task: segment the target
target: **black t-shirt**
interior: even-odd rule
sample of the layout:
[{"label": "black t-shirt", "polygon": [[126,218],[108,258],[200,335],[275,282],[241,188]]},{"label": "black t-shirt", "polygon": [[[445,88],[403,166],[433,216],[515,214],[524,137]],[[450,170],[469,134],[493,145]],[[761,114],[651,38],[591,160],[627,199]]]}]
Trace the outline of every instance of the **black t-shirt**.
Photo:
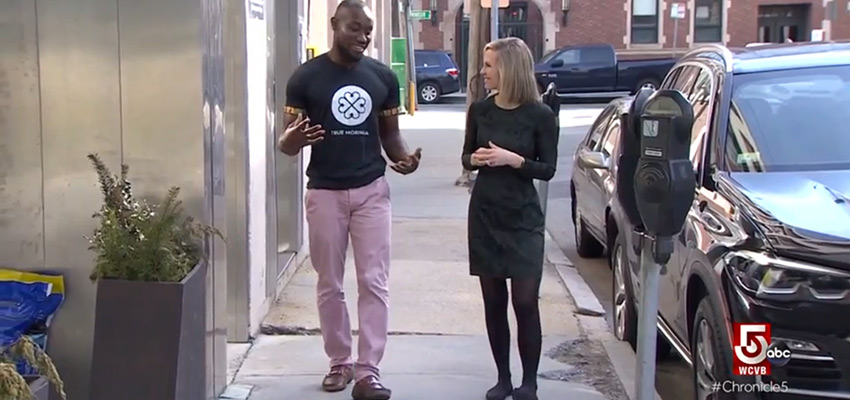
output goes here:
[{"label": "black t-shirt", "polygon": [[325,132],[324,140],[312,146],[311,159],[307,168],[308,188],[340,190],[365,186],[386,173],[386,162],[383,157],[378,122],[379,116],[390,116],[399,114],[399,85],[396,75],[389,67],[374,59],[365,57],[351,68],[333,62],[326,53],[308,61],[297,68],[287,83],[285,112],[294,114],[303,113],[310,118],[312,124],[321,124]]}]

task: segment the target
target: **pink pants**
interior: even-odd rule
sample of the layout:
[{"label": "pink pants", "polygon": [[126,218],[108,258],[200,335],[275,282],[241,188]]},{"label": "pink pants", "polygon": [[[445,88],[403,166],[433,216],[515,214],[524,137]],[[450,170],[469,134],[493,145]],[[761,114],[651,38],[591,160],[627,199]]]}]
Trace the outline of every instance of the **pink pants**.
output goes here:
[{"label": "pink pants", "polygon": [[318,275],[317,299],[321,331],[324,339],[325,351],[330,360],[331,367],[341,365],[352,365],[352,337],[351,326],[343,291],[343,282],[349,234],[352,242],[358,287],[359,336],[358,351],[358,360],[355,367],[355,378],[359,380],[369,376],[379,377],[379,364],[384,354],[388,330],[388,279],[390,256],[391,210],[389,186],[385,178],[381,177],[366,186],[348,190],[332,190],[308,189],[305,198],[311,257],[313,265]]}]

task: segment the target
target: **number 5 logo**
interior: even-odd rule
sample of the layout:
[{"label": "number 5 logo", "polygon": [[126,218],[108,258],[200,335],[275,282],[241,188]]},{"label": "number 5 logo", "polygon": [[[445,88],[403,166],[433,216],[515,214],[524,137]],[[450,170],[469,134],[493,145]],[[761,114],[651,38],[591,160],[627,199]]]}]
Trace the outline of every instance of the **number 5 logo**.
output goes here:
[{"label": "number 5 logo", "polygon": [[754,365],[760,364],[766,360],[766,351],[769,346],[770,328],[768,324],[735,324],[735,341],[734,350],[736,360],[743,364]]}]

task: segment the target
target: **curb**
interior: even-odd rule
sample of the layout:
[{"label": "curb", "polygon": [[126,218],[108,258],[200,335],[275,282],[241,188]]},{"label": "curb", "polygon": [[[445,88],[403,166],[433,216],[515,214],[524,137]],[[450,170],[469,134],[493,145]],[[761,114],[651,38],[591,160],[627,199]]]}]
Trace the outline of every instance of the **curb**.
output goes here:
[{"label": "curb", "polygon": [[[581,330],[590,338],[601,342],[629,399],[633,400],[637,399],[635,392],[637,363],[636,356],[630,345],[617,339],[610,330],[604,317],[606,313],[595,295],[569,259],[563,252],[552,236],[546,230],[545,239],[545,253],[547,262],[553,265],[564,287],[572,298],[576,308],[576,314]],[[654,396],[656,400],[662,400],[656,389]]]}]

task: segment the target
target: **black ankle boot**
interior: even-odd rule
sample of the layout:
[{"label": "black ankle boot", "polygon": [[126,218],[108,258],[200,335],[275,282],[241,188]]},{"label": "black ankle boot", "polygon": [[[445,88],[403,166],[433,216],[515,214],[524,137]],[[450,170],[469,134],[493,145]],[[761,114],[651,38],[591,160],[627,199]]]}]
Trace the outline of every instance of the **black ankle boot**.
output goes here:
[{"label": "black ankle boot", "polygon": [[512,397],[513,400],[538,400],[537,391],[536,385],[523,385],[513,390]]},{"label": "black ankle boot", "polygon": [[513,393],[513,389],[510,380],[504,381],[500,380],[497,384],[486,392],[486,400],[504,400]]}]

